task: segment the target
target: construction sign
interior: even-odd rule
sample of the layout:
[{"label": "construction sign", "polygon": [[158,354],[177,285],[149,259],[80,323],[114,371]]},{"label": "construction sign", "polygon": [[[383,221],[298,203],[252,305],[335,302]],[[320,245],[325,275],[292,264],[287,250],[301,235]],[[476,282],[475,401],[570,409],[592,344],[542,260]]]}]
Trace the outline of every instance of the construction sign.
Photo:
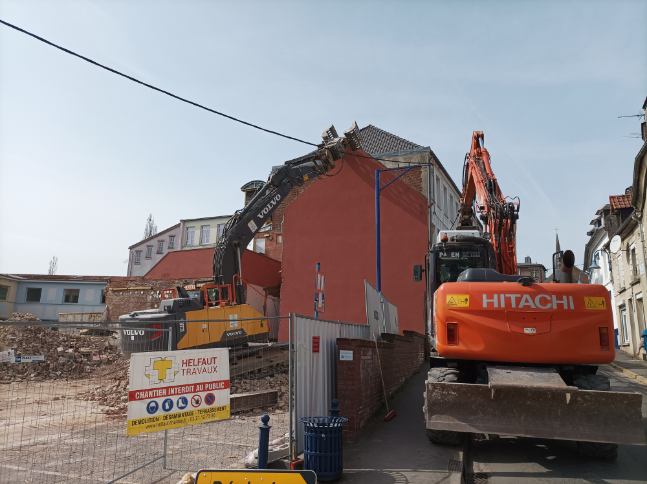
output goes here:
[{"label": "construction sign", "polygon": [[228,419],[230,415],[229,351],[226,347],[200,350],[186,350],[159,352],[133,353],[130,361],[127,424],[127,434],[131,436],[214,421]]},{"label": "construction sign", "polygon": [[284,470],[200,470],[196,477],[196,484],[316,484],[317,480],[315,472],[311,470],[292,471]]}]

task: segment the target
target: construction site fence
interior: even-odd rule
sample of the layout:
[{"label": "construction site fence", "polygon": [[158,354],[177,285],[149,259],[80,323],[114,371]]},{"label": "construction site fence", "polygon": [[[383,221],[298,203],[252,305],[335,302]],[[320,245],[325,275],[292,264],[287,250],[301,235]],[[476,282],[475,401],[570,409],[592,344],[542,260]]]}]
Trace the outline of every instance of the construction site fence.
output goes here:
[{"label": "construction site fence", "polygon": [[[253,453],[258,445],[260,417],[266,414],[270,416],[270,448],[287,457],[289,453],[289,437],[295,417],[292,404],[295,386],[290,380],[290,367],[294,362],[294,351],[290,350],[290,317],[267,318],[271,331],[263,338],[237,339],[235,345],[229,349],[231,419],[127,437],[127,420],[129,355],[122,350],[122,340],[133,330],[157,336],[138,349],[145,352],[168,352],[178,321],[164,321],[146,324],[111,322],[87,322],[59,323],[0,321],[0,482],[176,482],[187,472],[194,472],[202,468],[243,468],[254,463]],[[220,322],[219,321],[183,321],[186,325]]]}]

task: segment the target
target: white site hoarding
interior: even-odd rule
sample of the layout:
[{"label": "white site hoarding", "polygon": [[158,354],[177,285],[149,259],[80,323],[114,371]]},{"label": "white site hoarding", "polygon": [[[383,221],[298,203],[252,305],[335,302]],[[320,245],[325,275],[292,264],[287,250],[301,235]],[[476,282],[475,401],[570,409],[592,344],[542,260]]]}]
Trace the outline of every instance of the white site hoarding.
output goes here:
[{"label": "white site hoarding", "polygon": [[127,435],[134,435],[176,428],[230,418],[230,392],[229,351],[226,347],[213,349],[136,353],[131,354],[129,377],[129,384],[127,422]]}]

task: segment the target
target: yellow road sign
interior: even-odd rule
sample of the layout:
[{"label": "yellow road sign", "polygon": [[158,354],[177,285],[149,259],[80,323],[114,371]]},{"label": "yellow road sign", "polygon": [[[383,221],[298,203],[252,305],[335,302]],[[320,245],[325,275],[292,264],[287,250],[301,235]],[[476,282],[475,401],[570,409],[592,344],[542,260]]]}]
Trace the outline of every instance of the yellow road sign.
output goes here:
[{"label": "yellow road sign", "polygon": [[446,304],[448,308],[468,308],[469,304],[470,296],[467,294],[446,294]]},{"label": "yellow road sign", "polygon": [[597,310],[602,310],[606,309],[606,301],[604,297],[585,297],[584,300],[586,309]]},{"label": "yellow road sign", "polygon": [[197,475],[196,484],[317,484],[316,474],[310,470],[293,471],[283,470],[253,470],[200,470]]}]

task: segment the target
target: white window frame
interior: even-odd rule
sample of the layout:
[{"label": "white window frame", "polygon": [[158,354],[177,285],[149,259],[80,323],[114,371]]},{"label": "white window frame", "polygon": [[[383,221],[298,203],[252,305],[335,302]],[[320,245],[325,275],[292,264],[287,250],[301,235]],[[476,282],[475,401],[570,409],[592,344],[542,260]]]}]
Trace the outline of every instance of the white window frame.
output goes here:
[{"label": "white window frame", "polygon": [[133,261],[134,265],[140,265],[141,263],[141,258],[142,250],[135,250],[134,253],[133,257]]},{"label": "white window frame", "polygon": [[620,317],[621,331],[622,345],[626,345],[630,344],[629,331],[628,311],[626,306],[622,306],[620,309]]},{"label": "white window frame", "polygon": [[5,291],[4,297],[0,297],[0,301],[2,301],[3,302],[8,300],[9,294],[10,286],[0,285],[0,291],[4,290]]},{"label": "white window frame", "polygon": [[201,225],[200,230],[200,237],[199,244],[202,245],[206,245],[210,243],[210,236],[211,226],[209,225]]},{"label": "white window frame", "polygon": [[450,211],[448,204],[448,190],[447,186],[443,184],[443,201],[445,214],[446,214],[449,219]]},{"label": "white window frame", "polygon": [[195,246],[195,228],[194,226],[190,226],[186,228],[186,236],[185,240],[186,246]]},{"label": "white window frame", "polygon": [[145,259],[150,259],[152,258],[153,246],[154,245],[148,245],[146,246]]},{"label": "white window frame", "polygon": [[167,246],[169,250],[175,248],[175,240],[176,236],[174,235],[169,235],[168,245]]},{"label": "white window frame", "polygon": [[218,223],[216,226],[216,236],[217,240],[221,238],[224,232],[225,226],[227,224],[223,223]]},{"label": "white window frame", "polygon": [[161,239],[157,241],[157,249],[156,253],[159,254],[163,254],[164,250],[164,241],[165,240]]}]

